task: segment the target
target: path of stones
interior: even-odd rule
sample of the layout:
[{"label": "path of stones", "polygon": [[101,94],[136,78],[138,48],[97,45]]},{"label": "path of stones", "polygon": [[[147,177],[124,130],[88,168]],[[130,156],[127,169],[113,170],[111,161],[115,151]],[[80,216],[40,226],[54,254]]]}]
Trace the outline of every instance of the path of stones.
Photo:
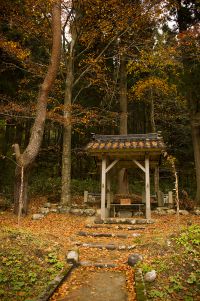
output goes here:
[{"label": "path of stones", "polygon": [[128,301],[132,301],[136,300],[136,296],[134,288],[134,278],[133,269],[127,265],[127,260],[129,255],[135,253],[135,249],[137,245],[137,241],[140,237],[141,233],[145,231],[145,228],[152,225],[137,224],[133,225],[117,225],[113,224],[109,225],[95,225],[91,219],[86,221],[85,227],[82,231],[78,231],[74,237],[71,237],[72,245],[79,250],[80,262],[81,266],[73,270],[70,276],[58,289],[51,299],[51,301]]}]

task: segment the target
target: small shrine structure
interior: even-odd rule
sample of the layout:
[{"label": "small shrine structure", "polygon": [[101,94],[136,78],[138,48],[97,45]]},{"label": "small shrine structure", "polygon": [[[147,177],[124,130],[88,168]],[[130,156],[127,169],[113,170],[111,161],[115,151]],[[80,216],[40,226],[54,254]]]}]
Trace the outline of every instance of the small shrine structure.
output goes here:
[{"label": "small shrine structure", "polygon": [[93,135],[93,140],[86,145],[86,152],[90,155],[96,157],[101,161],[101,218],[104,219],[110,216],[111,200],[110,196],[112,175],[111,170],[117,167],[121,169],[124,168],[140,168],[145,174],[145,214],[147,219],[151,219],[150,190],[150,168],[159,170],[158,167],[162,153],[165,148],[162,136],[158,133],[150,133],[146,134],[113,135]]}]

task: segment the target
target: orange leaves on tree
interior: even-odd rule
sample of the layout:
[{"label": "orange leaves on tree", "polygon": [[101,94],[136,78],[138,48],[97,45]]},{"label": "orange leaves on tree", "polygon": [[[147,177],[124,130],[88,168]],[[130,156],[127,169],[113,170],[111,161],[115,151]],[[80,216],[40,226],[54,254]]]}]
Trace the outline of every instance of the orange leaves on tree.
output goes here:
[{"label": "orange leaves on tree", "polygon": [[169,85],[169,82],[168,84],[167,80],[155,77],[149,77],[142,80],[139,80],[132,89],[134,97],[139,100],[144,99],[149,94],[150,90],[153,91],[154,95],[156,94],[158,96],[166,96],[172,94],[176,94],[176,86],[174,85]]},{"label": "orange leaves on tree", "polygon": [[5,39],[1,38],[0,41],[0,48],[1,48],[7,53],[11,56],[15,57],[20,61],[22,62],[30,56],[30,50],[26,49],[23,49],[19,43],[14,41],[8,41]]}]

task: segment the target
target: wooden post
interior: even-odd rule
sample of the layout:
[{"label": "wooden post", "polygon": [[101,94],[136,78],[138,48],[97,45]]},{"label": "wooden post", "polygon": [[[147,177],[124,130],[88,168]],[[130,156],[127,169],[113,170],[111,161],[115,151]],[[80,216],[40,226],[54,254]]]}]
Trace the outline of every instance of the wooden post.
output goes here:
[{"label": "wooden post", "polygon": [[146,217],[147,219],[151,219],[151,215],[150,198],[150,181],[149,164],[149,156],[147,153],[145,156],[145,185],[146,201]]},{"label": "wooden post", "polygon": [[107,206],[108,210],[110,210],[111,196],[111,184],[110,177],[110,173],[108,173],[107,176]]},{"label": "wooden post", "polygon": [[106,194],[106,157],[103,157],[102,160],[102,168],[101,185],[101,219],[105,219],[105,210]]},{"label": "wooden post", "polygon": [[157,200],[158,204],[158,206],[162,206],[161,201],[161,196],[159,192],[160,188],[159,190],[159,168],[158,164],[155,168],[154,177],[154,187]]}]

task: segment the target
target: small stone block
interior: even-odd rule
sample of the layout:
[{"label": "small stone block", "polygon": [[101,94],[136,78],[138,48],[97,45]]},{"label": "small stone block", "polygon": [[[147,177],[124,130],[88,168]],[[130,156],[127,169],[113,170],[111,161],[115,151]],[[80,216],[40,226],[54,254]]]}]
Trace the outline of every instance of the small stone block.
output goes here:
[{"label": "small stone block", "polygon": [[33,214],[32,219],[35,220],[39,220],[43,218],[44,216],[44,214],[37,213],[39,214]]},{"label": "small stone block", "polygon": [[67,255],[67,262],[70,263],[74,264],[74,265],[78,264],[79,259],[79,255],[77,250],[70,250]]},{"label": "small stone block", "polygon": [[41,207],[43,208],[39,208],[41,209],[39,210],[41,214],[48,214],[49,212],[49,208]]},{"label": "small stone block", "polygon": [[131,250],[135,248],[137,246],[135,245],[131,245],[126,248],[129,250]]},{"label": "small stone block", "polygon": [[44,204],[43,207],[48,208],[52,207],[51,206],[51,204],[52,203],[48,202]]}]

